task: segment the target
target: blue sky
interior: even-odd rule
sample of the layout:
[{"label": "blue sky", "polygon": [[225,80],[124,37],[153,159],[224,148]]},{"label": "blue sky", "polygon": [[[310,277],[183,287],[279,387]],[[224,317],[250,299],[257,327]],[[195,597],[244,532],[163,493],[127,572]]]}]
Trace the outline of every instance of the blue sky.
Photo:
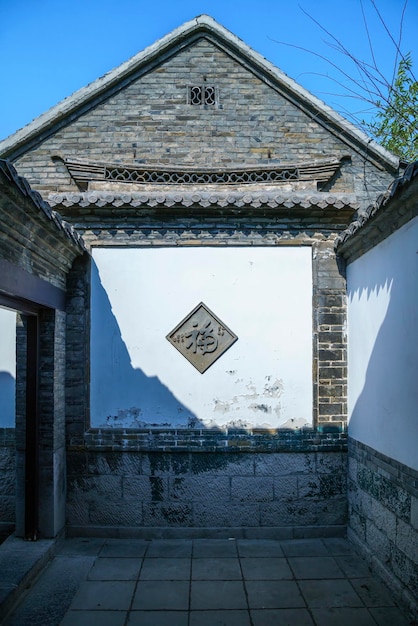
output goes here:
[{"label": "blue sky", "polygon": [[[8,136],[64,98],[120,64],[184,22],[202,13],[210,15],[306,88],[340,112],[361,110],[365,105],[350,98],[337,98],[332,94],[343,90],[334,81],[322,78],[320,74],[327,74],[345,82],[344,77],[319,57],[277,42],[284,42],[309,49],[328,58],[339,67],[354,75],[347,58],[338,54],[324,42],[332,40],[303,12],[308,13],[347,47],[349,51],[369,63],[371,56],[363,21],[360,0],[251,0],[161,0],[157,2],[141,0],[74,0],[64,2],[57,0],[0,0],[0,51],[2,62],[2,91],[0,117],[0,139]],[[371,0],[363,0],[377,63],[385,75],[390,76],[393,68],[395,49],[372,9]],[[402,48],[404,52],[412,51],[413,60],[417,63],[418,0],[408,0],[405,17]],[[397,38],[404,0],[374,0],[393,35]]]}]

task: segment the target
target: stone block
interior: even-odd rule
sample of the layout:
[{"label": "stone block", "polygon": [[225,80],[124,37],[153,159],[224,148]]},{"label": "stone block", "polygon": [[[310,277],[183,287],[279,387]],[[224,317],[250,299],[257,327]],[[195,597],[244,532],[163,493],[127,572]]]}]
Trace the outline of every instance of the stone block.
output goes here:
[{"label": "stone block", "polygon": [[410,520],[411,524],[414,529],[418,530],[418,498],[414,496],[411,496],[411,516]]},{"label": "stone block", "polygon": [[231,496],[232,500],[237,500],[243,502],[261,502],[272,501],[274,496],[273,489],[273,477],[233,477],[231,481]]},{"label": "stone block", "polygon": [[13,523],[15,520],[15,500],[14,496],[6,495],[0,495],[0,520],[2,523],[9,522]]},{"label": "stone block", "polygon": [[317,504],[318,510],[318,524],[321,526],[346,526],[348,522],[348,509],[347,502],[345,497],[341,497],[318,502]]},{"label": "stone block", "polygon": [[402,551],[396,546],[392,544],[391,547],[390,563],[392,571],[397,577],[407,588],[414,598],[418,598],[418,569],[416,564]]},{"label": "stone block", "polygon": [[255,472],[256,476],[282,476],[298,474],[310,473],[315,471],[315,467],[316,457],[315,453],[296,453],[258,454],[254,454]]},{"label": "stone block", "polygon": [[390,541],[395,542],[397,531],[397,520],[394,513],[385,507],[378,501],[372,498],[370,504],[369,516],[378,529],[388,536]]},{"label": "stone block", "polygon": [[298,477],[298,491],[299,497],[310,498],[314,498],[318,500],[325,500],[344,495],[346,492],[346,480],[344,475],[338,474],[332,475],[324,474],[308,477],[302,476]]},{"label": "stone block", "polygon": [[370,469],[364,466],[359,466],[357,474],[357,482],[359,487],[364,491],[368,493],[377,500],[380,500],[380,493],[381,479],[379,475],[374,472]]},{"label": "stone block", "polygon": [[132,477],[122,477],[123,493],[123,500],[133,501],[132,500],[141,502],[162,501],[168,500],[169,496],[168,479],[167,477],[160,477],[146,476]]},{"label": "stone block", "polygon": [[357,480],[357,474],[358,464],[356,459],[348,453],[348,476],[355,484]]},{"label": "stone block", "polygon": [[190,458],[188,453],[179,453],[149,452],[148,454],[144,454],[142,464],[142,472],[144,475],[155,476],[176,476],[190,473]]},{"label": "stone block", "polygon": [[242,453],[198,453],[192,454],[191,463],[191,472],[193,475],[197,474],[235,476],[253,476],[255,472],[254,467],[256,460],[255,455]]},{"label": "stone block", "polygon": [[221,502],[212,502],[209,508],[206,503],[196,502],[193,505],[193,526],[198,527],[229,527],[227,528],[238,527],[242,528],[249,527],[259,527],[260,523],[259,504],[230,502],[226,504]]},{"label": "stone block", "polygon": [[[264,503],[260,504],[261,526],[304,526],[317,525],[333,523],[340,523],[338,522],[321,521],[331,519],[340,519],[340,513],[328,515],[332,509],[325,510],[324,503],[305,499],[299,499],[292,502],[280,502]],[[330,502],[329,507],[334,506],[335,503]],[[337,507],[339,510],[340,506],[338,503]],[[345,514],[344,519],[347,519]]]},{"label": "stone block", "polygon": [[291,502],[298,497],[298,478],[295,476],[275,476],[274,479],[274,500]]},{"label": "stone block", "polygon": [[89,520],[90,524],[104,526],[119,526],[138,527],[143,525],[143,507],[142,503],[137,503],[131,502],[127,505],[123,505],[119,502],[110,502],[103,499],[92,502],[89,508]]},{"label": "stone block", "polygon": [[78,499],[73,501],[67,501],[66,506],[66,524],[70,526],[75,525],[88,525],[90,521],[89,512],[89,502],[83,499]]},{"label": "stone block", "polygon": [[372,552],[381,562],[387,566],[390,561],[390,549],[391,545],[388,536],[383,532],[378,529],[372,521],[367,520],[366,525],[366,543],[368,547]]},{"label": "stone block", "polygon": [[395,546],[401,551],[416,565],[418,571],[418,534],[417,530],[399,518],[397,521]]},{"label": "stone block", "polygon": [[116,475],[123,476],[130,475],[134,476],[140,474],[142,470],[142,453],[110,452],[103,453],[87,452],[87,463],[86,472],[91,475]]},{"label": "stone block", "polygon": [[171,500],[186,502],[205,501],[207,508],[212,507],[214,503],[221,501],[230,501],[231,495],[230,478],[226,476],[184,476],[169,479],[169,491]]},{"label": "stone block", "polygon": [[350,490],[348,495],[350,506],[355,510],[359,512],[363,517],[367,518],[370,516],[372,501],[372,497],[368,493],[357,487],[355,490]]},{"label": "stone block", "polygon": [[347,470],[347,454],[338,452],[330,452],[328,453],[318,453],[317,456],[316,471],[319,473],[331,473],[336,474],[345,475]]},{"label": "stone block", "polygon": [[353,533],[360,541],[364,543],[366,538],[366,518],[356,510],[349,504],[349,511],[348,518],[350,529]]},{"label": "stone block", "polygon": [[380,487],[379,494],[381,503],[390,510],[398,517],[402,519],[406,522],[409,522],[410,518],[411,502],[411,495],[397,484],[391,480],[382,476],[380,479]]},{"label": "stone block", "polygon": [[71,502],[79,498],[83,498],[92,501],[112,501],[110,502],[120,501],[122,496],[122,478],[118,476],[107,476],[86,476],[70,477],[68,481],[68,497]]},{"label": "stone block", "polygon": [[143,525],[147,527],[151,527],[155,526],[160,527],[189,527],[193,526],[192,506],[190,504],[169,502],[165,503],[158,502],[154,503],[144,504],[143,509]]},{"label": "stone block", "polygon": [[14,469],[11,471],[4,471],[0,472],[0,492],[1,496],[11,496],[15,494],[16,477]]}]

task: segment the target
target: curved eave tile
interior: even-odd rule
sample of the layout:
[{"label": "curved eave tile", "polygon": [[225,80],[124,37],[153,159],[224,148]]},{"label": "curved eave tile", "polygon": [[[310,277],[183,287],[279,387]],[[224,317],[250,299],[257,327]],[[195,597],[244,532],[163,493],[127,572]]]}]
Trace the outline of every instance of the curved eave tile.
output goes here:
[{"label": "curved eave tile", "polygon": [[358,209],[358,203],[355,196],[347,194],[342,195],[338,194],[329,195],[323,194],[308,195],[304,194],[263,193],[229,192],[224,193],[204,192],[199,193],[195,191],[182,193],[177,191],[168,193],[156,192],[132,193],[117,194],[105,192],[92,192],[51,194],[48,199],[51,206],[56,206],[88,208],[114,207],[151,208],[191,207],[196,206],[204,208],[216,207],[225,208],[229,207],[238,208],[280,208],[291,209],[298,207],[308,210],[312,208],[339,210],[349,208],[354,211]]},{"label": "curved eave tile", "polygon": [[339,252],[342,245],[347,242],[366,226],[370,221],[374,217],[378,214],[382,213],[385,208],[415,177],[418,176],[418,160],[408,165],[402,177],[395,179],[384,194],[379,195],[376,201],[367,208],[363,215],[358,216],[355,221],[351,222],[347,229],[341,232],[335,241],[334,248]]},{"label": "curved eave tile", "polygon": [[43,200],[40,194],[32,189],[26,179],[18,175],[16,170],[12,164],[6,160],[0,159],[0,175],[10,187],[16,190],[30,202],[35,209],[46,217],[54,225],[56,229],[60,231],[79,248],[84,252],[86,248],[82,238],[72,225],[62,219],[58,212],[51,209],[51,206]]}]

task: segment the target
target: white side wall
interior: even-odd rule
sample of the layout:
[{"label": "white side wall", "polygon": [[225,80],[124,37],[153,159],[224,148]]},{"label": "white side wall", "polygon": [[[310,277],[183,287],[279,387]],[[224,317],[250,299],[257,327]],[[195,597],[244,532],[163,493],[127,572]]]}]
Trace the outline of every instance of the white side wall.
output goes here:
[{"label": "white side wall", "polygon": [[348,327],[349,433],[351,437],[412,468],[418,470],[418,238],[418,218],[416,218],[347,267],[348,302]]},{"label": "white side wall", "polygon": [[13,428],[15,425],[15,388],[16,366],[16,313],[12,311],[4,309],[0,307],[0,428]]},{"label": "white side wall", "polygon": [[[93,250],[91,333],[91,426],[139,427],[148,426],[183,427],[191,426],[298,427],[312,424],[312,284],[311,251],[310,247],[252,248],[205,248],[118,248],[97,248]],[[238,337],[237,342],[202,375],[167,341],[166,336],[202,300]]]}]

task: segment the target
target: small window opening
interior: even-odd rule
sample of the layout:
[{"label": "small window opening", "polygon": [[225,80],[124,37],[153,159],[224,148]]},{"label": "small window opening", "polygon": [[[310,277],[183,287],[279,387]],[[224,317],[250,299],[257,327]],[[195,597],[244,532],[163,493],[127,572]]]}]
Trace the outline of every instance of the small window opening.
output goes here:
[{"label": "small window opening", "polygon": [[192,105],[215,105],[217,101],[217,97],[216,88],[205,84],[206,85],[197,85],[189,86],[188,91],[188,103]]}]

